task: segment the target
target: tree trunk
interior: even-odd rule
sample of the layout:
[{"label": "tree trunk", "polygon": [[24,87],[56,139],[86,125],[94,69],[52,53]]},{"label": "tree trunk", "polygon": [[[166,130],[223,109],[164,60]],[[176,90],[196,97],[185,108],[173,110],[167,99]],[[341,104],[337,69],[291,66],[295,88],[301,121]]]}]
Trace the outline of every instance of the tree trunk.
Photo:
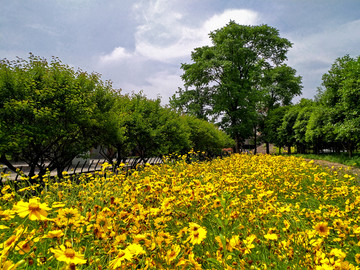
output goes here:
[{"label": "tree trunk", "polygon": [[[266,154],[270,154],[270,143],[268,142],[266,142]],[[280,151],[280,148],[279,149]]]},{"label": "tree trunk", "polygon": [[0,158],[0,163],[2,163],[8,167],[8,168],[14,172],[17,172],[16,169],[17,171],[17,168],[13,166],[9,160],[8,161],[5,155],[6,154],[2,154]]},{"label": "tree trunk", "polygon": [[289,145],[288,148],[288,155],[291,155],[291,145]]},{"label": "tree trunk", "polygon": [[235,144],[236,142],[235,149],[235,153],[240,153],[240,139],[238,134],[236,134],[235,137]]},{"label": "tree trunk", "polygon": [[255,146],[254,150],[254,154],[257,154],[257,138],[256,129],[256,125],[254,128],[254,148]]}]

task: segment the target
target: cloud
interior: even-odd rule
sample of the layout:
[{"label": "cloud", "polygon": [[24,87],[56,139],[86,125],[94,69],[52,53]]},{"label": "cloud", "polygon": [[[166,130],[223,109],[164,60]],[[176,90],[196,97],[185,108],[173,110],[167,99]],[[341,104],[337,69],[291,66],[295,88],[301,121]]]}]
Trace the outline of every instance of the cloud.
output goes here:
[{"label": "cloud", "polygon": [[141,23],[137,28],[135,35],[135,50],[132,52],[126,52],[124,48],[118,47],[108,54],[101,57],[101,61],[119,61],[130,56],[137,57],[142,56],[149,60],[165,62],[170,62],[177,59],[189,57],[194,48],[212,44],[208,36],[211,31],[224,27],[231,19],[240,24],[253,25],[257,24],[259,20],[258,14],[254,11],[242,9],[230,9],[218,14],[214,15],[198,27],[193,27],[187,25],[185,16],[175,11],[168,1],[158,0],[148,6],[134,5],[138,19]]},{"label": "cloud", "polygon": [[144,90],[144,94],[151,99],[155,99],[161,97],[163,104],[167,104],[170,98],[174,94],[177,89],[183,85],[183,83],[180,76],[180,72],[176,73],[176,72],[172,73],[169,71],[158,71],[160,72],[155,72],[143,80],[135,81],[129,81],[124,83],[122,88],[124,93],[129,93],[135,89],[138,90],[134,92],[139,92],[140,90]]},{"label": "cloud", "polygon": [[290,49],[288,55],[289,65],[296,69],[299,75],[303,76],[303,83],[304,87],[303,96],[307,98],[313,98],[316,88],[320,86],[322,75],[330,69],[332,64],[338,58],[348,54],[352,56],[357,56],[358,52],[358,45],[360,42],[360,35],[358,35],[360,28],[360,20],[357,20],[326,29],[321,32],[314,33],[307,36],[302,36],[297,33],[289,33],[287,37],[294,43],[293,48]]},{"label": "cloud", "polygon": [[[115,47],[110,53],[99,56],[99,64],[104,68],[112,66],[116,66],[120,69],[122,65],[130,70],[134,70],[135,64],[138,68],[142,62],[144,67],[148,67],[150,63],[162,63],[162,69],[151,69],[151,66],[145,73],[142,66],[142,72],[143,76],[135,81],[125,77],[116,79],[122,80],[121,88],[144,90],[144,94],[151,93],[151,98],[155,98],[158,93],[167,102],[168,98],[174,94],[178,87],[182,87],[183,83],[180,77],[181,72],[180,67],[180,63],[190,61],[191,52],[195,49],[194,48],[212,44],[208,35],[210,32],[223,27],[232,20],[240,24],[251,25],[259,24],[259,15],[254,11],[243,9],[229,9],[216,14],[201,22],[194,23],[193,14],[189,14],[185,12],[181,12],[181,8],[178,3],[172,1],[158,0],[156,1],[141,1],[133,6],[134,17],[138,24],[134,37],[135,43],[132,50],[128,50],[121,46]],[[188,16],[192,16],[190,24]],[[170,65],[169,69],[165,65]]]},{"label": "cloud", "polygon": [[114,62],[120,61],[124,59],[127,59],[133,56],[131,53],[127,52],[127,51],[125,48],[121,47],[117,47],[109,54],[100,56],[100,62],[104,64]]}]

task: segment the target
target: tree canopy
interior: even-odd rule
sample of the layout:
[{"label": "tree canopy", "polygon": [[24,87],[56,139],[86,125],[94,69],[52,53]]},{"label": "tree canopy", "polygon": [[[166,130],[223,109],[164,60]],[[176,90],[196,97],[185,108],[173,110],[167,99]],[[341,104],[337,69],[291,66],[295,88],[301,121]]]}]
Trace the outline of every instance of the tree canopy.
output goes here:
[{"label": "tree canopy", "polygon": [[28,176],[33,176],[36,168],[40,170],[40,174],[44,174],[47,169],[56,169],[60,172],[79,154],[87,151],[95,142],[99,124],[97,116],[107,114],[111,105],[111,99],[109,99],[111,85],[101,81],[99,75],[94,73],[89,74],[80,70],[76,71],[68,66],[61,63],[59,59],[53,58],[50,63],[44,59],[30,55],[28,60],[19,59],[15,61],[1,60],[0,65],[0,148],[1,162],[11,167],[8,158],[22,160],[29,164],[31,170]]},{"label": "tree canopy", "polygon": [[[197,151],[209,149],[208,153],[213,153],[222,148],[231,146],[232,142],[228,137],[214,125],[203,120],[195,121],[168,108],[161,106],[160,99],[148,99],[142,92],[130,95],[122,95],[119,90],[114,90],[110,81],[103,82],[100,75],[96,73],[89,73],[69,67],[54,57],[50,62],[43,58],[32,55],[27,59],[19,59],[12,61],[4,59],[0,61],[0,161],[12,170],[17,170],[13,165],[16,160],[26,162],[30,168],[28,176],[32,177],[36,173],[41,176],[45,174],[46,170],[57,170],[60,177],[65,168],[69,166],[75,157],[84,156],[94,147],[100,147],[101,154],[112,164],[116,158],[117,165],[130,155],[137,155],[145,162],[146,158],[174,153],[185,153],[191,150]],[[199,134],[204,135],[204,140],[200,142]]]},{"label": "tree canopy", "polygon": [[[291,45],[290,41],[280,37],[277,29],[266,25],[254,26],[246,26],[237,24],[232,20],[224,27],[209,33],[213,46],[206,46],[194,49],[191,55],[193,63],[189,64],[182,64],[183,73],[182,77],[186,88],[194,87],[195,89],[181,90],[172,99],[173,106],[180,108],[184,105],[191,112],[196,115],[193,110],[197,108],[200,115],[205,111],[218,119],[223,129],[229,133],[236,141],[236,151],[240,150],[242,142],[251,135],[258,120],[257,103],[262,102],[272,103],[271,107],[280,101],[287,103],[295,95],[300,93],[299,78],[294,77],[295,71],[284,64],[287,52]],[[205,102],[198,102],[199,98]]]}]

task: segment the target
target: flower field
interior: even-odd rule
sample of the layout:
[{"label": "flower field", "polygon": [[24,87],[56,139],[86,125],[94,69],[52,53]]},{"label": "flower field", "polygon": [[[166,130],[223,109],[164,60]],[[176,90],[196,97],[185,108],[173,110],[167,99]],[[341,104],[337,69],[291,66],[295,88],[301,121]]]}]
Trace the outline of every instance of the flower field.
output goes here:
[{"label": "flower field", "polygon": [[82,175],[76,183],[71,181],[68,176],[60,183],[45,178],[45,188],[38,194],[28,186],[15,191],[10,182],[2,187],[0,201],[0,269],[359,269],[360,257],[360,189],[358,181],[344,169],[338,172],[330,172],[300,158],[264,155],[233,154],[229,157],[206,162],[185,163],[185,156],[176,161],[157,166],[148,166],[127,176],[122,172],[115,174],[107,170],[105,164],[102,171],[92,175]]}]

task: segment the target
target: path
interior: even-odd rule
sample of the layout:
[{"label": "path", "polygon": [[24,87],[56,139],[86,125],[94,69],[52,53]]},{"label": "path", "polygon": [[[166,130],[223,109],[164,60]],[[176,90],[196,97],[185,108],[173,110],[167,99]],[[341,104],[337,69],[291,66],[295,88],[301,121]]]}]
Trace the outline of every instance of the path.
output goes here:
[{"label": "path", "polygon": [[348,173],[354,175],[358,179],[360,179],[360,168],[355,167],[346,165],[339,163],[332,162],[324,160],[305,159],[306,161],[310,161],[313,160],[315,165],[316,164],[319,165],[323,167],[329,168],[330,170],[334,170],[339,171],[340,168],[344,168],[346,170],[343,172]]}]

